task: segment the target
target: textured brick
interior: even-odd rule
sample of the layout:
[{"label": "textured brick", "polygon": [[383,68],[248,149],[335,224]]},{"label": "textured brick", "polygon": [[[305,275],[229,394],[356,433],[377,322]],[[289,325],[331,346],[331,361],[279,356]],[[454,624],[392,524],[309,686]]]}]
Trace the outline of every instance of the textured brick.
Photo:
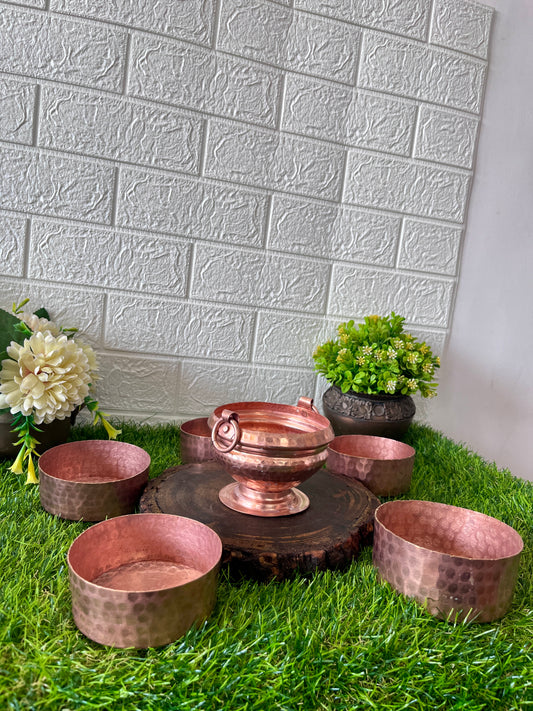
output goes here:
[{"label": "textured brick", "polygon": [[112,168],[86,161],[37,153],[28,149],[0,146],[0,163],[3,167],[0,173],[0,207],[53,216],[60,216],[99,222],[109,222],[111,213],[111,195],[113,187],[114,175]]},{"label": "textured brick", "polygon": [[158,175],[123,168],[119,182],[120,192],[117,223],[127,227],[146,229],[196,238],[222,241],[232,243],[259,246],[263,241],[266,206],[266,198],[244,190],[223,187],[192,179],[179,178],[165,174]]},{"label": "textured brick", "polygon": [[187,243],[165,240],[152,236],[116,232],[109,229],[105,230],[90,229],[84,226],[67,225],[35,220],[32,227],[29,276],[36,278],[117,289],[138,290],[141,284],[143,293],[172,294],[178,296],[185,296],[190,257],[190,247]]},{"label": "textured brick", "polygon": [[325,306],[326,292],[330,269],[329,265],[299,258],[239,250],[223,249],[206,245],[198,245],[194,268],[194,274],[192,284],[192,296],[220,302],[245,304],[315,312],[322,312]]},{"label": "textured brick", "polygon": [[51,0],[50,9],[54,11],[65,12],[69,14],[94,18],[99,21],[116,22],[127,27],[143,29],[202,44],[209,44],[212,30],[214,7],[212,0],[161,0],[153,3],[142,0],[115,0],[111,2],[104,0]]},{"label": "textured brick", "polygon": [[268,69],[236,58],[213,53],[206,49],[175,41],[170,41],[150,36],[134,34],[132,42],[129,92],[152,101],[160,101],[179,106],[244,120],[268,126],[275,126],[280,97],[281,73],[273,68]]},{"label": "textured brick", "polygon": [[114,294],[109,300],[106,330],[106,346],[127,351],[188,356],[240,361],[247,360],[251,345],[252,313],[234,309],[200,305],[183,301],[163,301],[159,298],[155,299]]},{"label": "textured brick", "polygon": [[387,313],[394,311],[403,315],[408,322],[413,322],[422,326],[430,326],[447,327],[450,315],[451,301],[454,281],[450,280],[441,280],[434,278],[352,267],[341,265],[334,265],[332,280],[333,287],[329,312],[341,314],[347,318],[361,318],[370,313]]},{"label": "textured brick", "polygon": [[462,230],[459,228],[406,219],[404,225],[402,242],[399,257],[399,267],[408,269],[452,275],[456,274]]},{"label": "textured brick", "polygon": [[0,139],[29,145],[32,143],[33,121],[36,85],[10,78],[0,77]]},{"label": "textured brick", "polygon": [[270,63],[279,67],[325,77],[350,84],[355,83],[360,39],[360,29],[349,25],[300,12],[271,2],[256,0],[251,3],[244,0],[223,0],[217,47],[226,51],[255,60]]},{"label": "textured brick", "polygon": [[23,277],[24,261],[25,237],[27,220],[23,217],[15,216],[4,213],[0,213],[1,254],[2,258],[0,262],[0,273],[17,277]]},{"label": "textured brick", "polygon": [[254,362],[278,365],[286,365],[313,368],[314,364],[312,354],[318,344],[324,342],[328,337],[329,329],[321,319],[270,312],[260,311],[258,315],[258,322],[254,358]]},{"label": "textured brick", "polygon": [[450,52],[429,47],[423,44],[401,40],[379,35],[366,34],[363,46],[359,81],[361,86],[371,89],[423,100],[477,113],[481,110],[481,106],[486,67],[484,63]]},{"label": "textured brick", "polygon": [[96,392],[102,409],[116,407],[119,402],[131,413],[139,412],[145,415],[156,414],[174,414],[178,408],[178,392],[181,366],[179,362],[169,359],[143,357],[104,353],[98,354],[99,372],[100,378],[97,383]]},{"label": "textured brick", "polygon": [[313,396],[315,377],[312,372],[285,370],[245,365],[224,365],[184,362],[181,381],[182,385],[179,397],[179,408],[181,412],[190,416],[208,416],[218,406],[235,402],[252,401],[277,402],[295,405],[300,396]]},{"label": "textured brick", "polygon": [[392,210],[460,222],[464,219],[468,194],[469,177],[467,174],[410,162],[363,154],[353,151],[349,151],[345,197],[347,202],[365,206]]},{"label": "textured brick", "polygon": [[299,138],[268,131],[263,131],[241,126],[212,122],[209,127],[205,174],[216,178],[246,183],[256,186],[271,188],[331,199],[339,199],[344,161],[344,150],[330,145],[322,145]]},{"label": "textured brick", "polygon": [[197,173],[199,169],[200,144],[202,136],[203,121],[172,110],[167,110],[127,100],[68,89],[55,87],[43,89],[40,145],[66,151],[160,167],[180,171]]},{"label": "textured brick", "polygon": [[420,110],[420,115],[416,145],[415,156],[425,159],[443,163],[447,163],[467,168],[472,166],[479,120],[472,117],[422,106]]},{"label": "textured brick", "polygon": [[431,0],[376,0],[321,0],[295,0],[295,7],[365,26],[424,40],[426,36]]},{"label": "textured brick", "polygon": [[466,0],[436,0],[430,39],[432,43],[439,44],[483,58],[487,58],[491,23],[494,10],[490,7]]},{"label": "textured brick", "polygon": [[31,298],[26,308],[36,310],[42,307],[47,309],[52,320],[62,327],[78,327],[80,339],[94,344],[99,342],[101,333],[104,302],[104,295],[87,289],[81,289],[71,286],[63,286],[55,284],[39,284],[31,280],[24,281],[16,280],[0,279],[0,307],[10,311],[13,302],[19,303],[26,298]]},{"label": "textured brick", "polygon": [[415,104],[359,92],[353,89],[298,75],[287,75],[282,128],[289,131],[327,140],[334,140],[349,145],[407,155],[409,154],[416,112]]},{"label": "textured brick", "polygon": [[275,194],[273,201],[272,216],[268,243],[271,248],[312,256],[360,262],[368,262],[376,265],[393,266],[401,221],[398,217],[369,213],[349,208],[303,201]]},{"label": "textured brick", "polygon": [[80,21],[19,9],[5,5],[0,16],[0,70],[36,77],[119,91],[123,75],[126,33],[118,28],[85,23]]}]

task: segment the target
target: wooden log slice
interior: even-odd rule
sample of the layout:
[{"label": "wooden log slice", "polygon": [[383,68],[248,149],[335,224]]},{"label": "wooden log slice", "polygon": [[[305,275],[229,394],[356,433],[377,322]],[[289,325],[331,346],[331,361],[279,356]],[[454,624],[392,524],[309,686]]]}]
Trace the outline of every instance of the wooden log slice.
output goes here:
[{"label": "wooden log slice", "polygon": [[209,526],[217,532],[223,543],[223,563],[228,564],[232,575],[252,577],[259,580],[277,579],[282,580],[298,572],[303,573],[326,569],[341,569],[357,556],[362,545],[370,541],[373,530],[374,513],[380,500],[357,481],[336,477],[323,468],[298,487],[310,498],[310,506],[306,511],[288,516],[270,518],[253,516],[236,512],[223,505],[218,498],[218,491],[233,480],[218,462],[203,462],[172,467],[148,483],[140,502],[140,512],[170,513],[196,519]]}]

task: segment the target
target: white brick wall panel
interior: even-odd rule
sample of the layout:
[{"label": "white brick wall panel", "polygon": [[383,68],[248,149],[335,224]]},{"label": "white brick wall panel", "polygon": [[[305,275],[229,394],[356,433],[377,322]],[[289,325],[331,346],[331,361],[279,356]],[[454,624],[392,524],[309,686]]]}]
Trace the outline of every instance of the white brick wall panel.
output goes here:
[{"label": "white brick wall panel", "polygon": [[295,7],[342,20],[369,27],[424,40],[426,36],[431,0],[367,0],[315,0],[295,0]]},{"label": "white brick wall panel", "polygon": [[212,122],[209,127],[205,174],[215,178],[249,184],[255,186],[287,191],[334,200],[339,198],[344,164],[344,150],[327,144],[320,144],[296,137],[235,125]]},{"label": "white brick wall panel", "polygon": [[384,266],[393,266],[395,258],[401,220],[397,217],[368,213],[345,207],[308,202],[275,194],[273,201],[272,216],[269,235],[269,247],[283,251],[331,259],[331,255],[335,254],[336,259],[359,262],[364,262]]},{"label": "white brick wall panel", "polygon": [[124,59],[126,44],[126,33],[121,29],[53,16],[29,10],[21,10],[5,5],[0,14],[0,70],[28,76],[79,84],[114,91],[120,91],[124,67]]},{"label": "white brick wall panel", "polygon": [[115,0],[111,3],[107,0],[51,0],[49,8],[53,11],[63,12],[73,15],[89,17],[99,21],[106,21],[163,34],[201,44],[208,45],[210,42],[215,4],[212,0],[159,0],[153,3],[142,0]]},{"label": "white brick wall panel", "polygon": [[456,274],[458,261],[462,230],[461,228],[427,223],[410,219],[406,219],[404,223],[403,235],[398,264],[400,268],[439,273],[452,276]]},{"label": "white brick wall panel", "polygon": [[223,0],[217,47],[234,54],[269,63],[282,68],[325,77],[354,85],[356,76],[360,39],[360,30],[349,25],[293,10],[268,1],[256,0],[251,3],[244,0]]},{"label": "white brick wall panel", "polygon": [[179,42],[135,34],[132,40],[129,93],[153,101],[157,101],[232,118],[237,118],[268,126],[274,126],[279,109],[281,82],[281,73],[274,69],[252,64],[236,58],[213,53],[206,49]]},{"label": "white brick wall panel", "polygon": [[111,215],[111,197],[114,179],[114,170],[108,166],[96,164],[92,162],[44,154],[21,148],[4,146],[0,146],[0,163],[2,167],[0,174],[0,207],[51,216],[68,217],[103,223],[109,222]]},{"label": "white brick wall panel", "polygon": [[144,293],[172,294],[185,297],[191,248],[187,243],[164,240],[151,236],[118,233],[110,229],[97,230],[79,226],[58,224],[39,220],[35,220],[32,226],[29,276],[39,279],[136,291],[141,284]]},{"label": "white brick wall panel", "polygon": [[200,146],[204,123],[202,119],[188,116],[173,110],[167,110],[122,99],[57,87],[47,88],[43,90],[40,138],[40,145],[67,151],[186,172],[198,173],[199,167]]},{"label": "white brick wall panel", "polygon": [[96,384],[96,394],[103,409],[116,407],[120,403],[131,412],[173,415],[179,407],[178,394],[181,364],[174,360],[112,354],[98,354],[99,373],[100,377]]},{"label": "white brick wall panel", "polygon": [[266,197],[242,190],[215,185],[192,179],[180,178],[164,174],[153,174],[135,170],[122,169],[119,184],[120,194],[116,223],[122,226],[164,232],[188,237],[221,241],[259,247],[263,241],[266,206]]},{"label": "white brick wall panel", "polygon": [[26,308],[34,310],[43,307],[47,309],[52,320],[60,326],[78,328],[80,338],[89,343],[96,344],[100,342],[105,295],[86,289],[79,289],[75,287],[43,284],[37,283],[33,280],[16,280],[0,279],[0,308],[10,311],[14,302],[19,303],[26,298],[31,298]]},{"label": "white brick wall panel", "polygon": [[449,112],[431,108],[423,105],[420,110],[420,115],[417,134],[415,156],[432,161],[451,164],[466,168],[471,168],[474,154],[479,120],[470,116],[456,114]]},{"label": "white brick wall panel", "polygon": [[464,219],[468,194],[469,178],[467,174],[416,163],[363,154],[350,150],[348,162],[345,201],[363,206],[393,210],[423,216],[460,222]]},{"label": "white brick wall panel", "polygon": [[327,287],[330,269],[329,265],[298,258],[265,253],[226,249],[198,244],[195,262],[191,293],[192,297],[205,298],[217,302],[242,304],[322,313],[326,305]]},{"label": "white brick wall panel", "polygon": [[177,302],[123,295],[114,295],[109,299],[105,340],[107,346],[124,351],[212,358],[233,361],[246,361],[250,351],[251,343],[253,314],[235,309],[200,305],[183,301]]},{"label": "white brick wall panel", "polygon": [[363,44],[359,82],[362,87],[435,103],[476,113],[480,113],[485,77],[486,63],[467,58],[461,55],[430,47],[423,44],[367,33]]},{"label": "white brick wall panel", "polygon": [[350,145],[404,155],[409,154],[416,113],[415,104],[358,92],[353,89],[297,75],[288,75],[287,79],[282,127],[289,131],[327,140],[333,140]]},{"label": "white brick wall panel", "polygon": [[26,226],[27,220],[23,217],[15,216],[4,213],[0,213],[0,240],[1,250],[0,273],[17,277],[23,277]]},{"label": "white brick wall panel", "polygon": [[258,321],[254,361],[260,363],[314,368],[312,354],[317,345],[327,340],[329,330],[324,324],[322,319],[260,311],[258,317]]},{"label": "white brick wall panel", "polygon": [[485,6],[466,0],[436,0],[431,30],[430,41],[435,44],[439,44],[483,58],[487,58],[488,53],[490,30],[493,12],[493,8]]},{"label": "white brick wall panel", "polygon": [[390,272],[336,265],[333,271],[330,313],[344,314],[348,318],[360,319],[371,313],[387,314],[394,311],[405,317],[406,321],[425,326],[447,327],[449,318],[454,281]]},{"label": "white brick wall panel", "polygon": [[20,143],[31,145],[32,141],[34,105],[35,101],[36,85],[5,77],[0,77],[0,139]]},{"label": "white brick wall panel", "polygon": [[214,409],[220,405],[246,401],[255,401],[278,402],[286,404],[295,405],[301,396],[313,397],[315,375],[310,371],[289,371],[242,365],[225,365],[183,362],[182,385],[179,397],[179,410],[189,416],[209,416]]}]

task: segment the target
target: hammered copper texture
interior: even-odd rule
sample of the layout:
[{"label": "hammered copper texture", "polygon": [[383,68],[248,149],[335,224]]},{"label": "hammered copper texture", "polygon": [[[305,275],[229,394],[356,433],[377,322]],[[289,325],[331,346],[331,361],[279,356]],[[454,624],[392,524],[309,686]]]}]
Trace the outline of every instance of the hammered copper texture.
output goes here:
[{"label": "hammered copper texture", "polygon": [[150,457],[146,451],[134,445],[118,441],[98,440],[88,440],[66,443],[48,450],[39,459],[40,500],[43,507],[48,512],[69,520],[99,521],[133,512],[148,480]]},{"label": "hammered copper texture", "polygon": [[208,424],[207,418],[197,418],[183,423],[180,428],[181,460],[183,464],[207,461],[214,461],[216,458],[216,453],[211,440],[211,430]]},{"label": "hammered copper texture", "polygon": [[74,622],[82,633],[97,643],[115,647],[157,647],[173,642],[209,616],[215,604],[217,579],[222,551],[221,539],[213,530],[198,521],[176,515],[147,513],[117,517],[94,525],[78,536],[69,549],[68,560]]},{"label": "hammered copper texture", "polygon": [[509,608],[517,579],[520,556],[524,542],[515,530],[497,519],[475,511],[439,503],[424,501],[394,501],[382,504],[375,514],[373,561],[381,577],[392,585],[398,592],[414,598],[426,606],[430,614],[443,619],[489,622],[503,617]]},{"label": "hammered copper texture", "polygon": [[[297,406],[284,405],[265,402],[250,402],[234,403],[218,407],[209,418],[217,458],[240,487],[233,489],[233,498],[238,501],[236,506],[231,505],[232,498],[221,494],[223,503],[240,512],[258,516],[277,516],[290,515],[303,511],[308,504],[302,497],[298,497],[290,490],[314,474],[324,463],[327,457],[327,446],[334,436],[330,423],[313,406],[311,398],[300,398]],[[297,497],[300,505],[294,505]]]},{"label": "hammered copper texture", "polygon": [[327,467],[334,474],[358,479],[374,493],[379,496],[396,496],[408,492],[411,482],[415,455],[415,451],[411,446],[393,439],[364,435],[343,435],[337,437],[329,444]]}]

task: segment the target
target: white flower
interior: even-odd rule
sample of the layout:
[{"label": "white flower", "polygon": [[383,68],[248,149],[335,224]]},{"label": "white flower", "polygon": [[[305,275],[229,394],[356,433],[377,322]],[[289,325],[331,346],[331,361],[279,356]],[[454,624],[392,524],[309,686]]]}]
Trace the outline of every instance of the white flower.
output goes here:
[{"label": "white flower", "polygon": [[62,330],[53,322],[43,317],[39,317],[29,311],[25,311],[21,314],[17,315],[34,333],[48,331],[54,336],[59,336]]},{"label": "white flower", "polygon": [[25,415],[33,414],[36,424],[48,423],[55,419],[63,419],[70,414],[75,407],[82,404],[89,391],[91,380],[91,368],[86,351],[64,335],[55,336],[49,331],[39,332],[24,341],[23,345],[12,342],[7,349],[8,359],[3,360],[0,375],[0,408],[8,406],[13,414],[20,412]]},{"label": "white flower", "polygon": [[387,392],[392,393],[394,393],[396,389],[397,381],[395,380],[388,380],[386,384],[386,388]]}]

